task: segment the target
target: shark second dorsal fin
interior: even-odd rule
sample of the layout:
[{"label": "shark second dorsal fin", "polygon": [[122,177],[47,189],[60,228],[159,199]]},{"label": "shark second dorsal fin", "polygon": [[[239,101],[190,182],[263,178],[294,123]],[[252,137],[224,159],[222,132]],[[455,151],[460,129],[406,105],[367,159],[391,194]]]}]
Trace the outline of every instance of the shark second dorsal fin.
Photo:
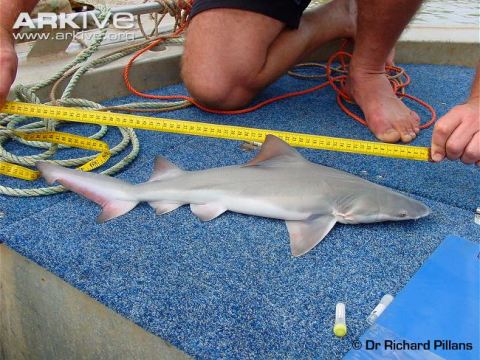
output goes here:
[{"label": "shark second dorsal fin", "polygon": [[283,160],[293,159],[295,160],[304,159],[303,156],[292,147],[288,144],[279,138],[270,134],[266,136],[266,137],[264,142],[261,147],[260,151],[255,157],[243,166],[254,166],[266,161],[281,157]]},{"label": "shark second dorsal fin", "polygon": [[149,182],[153,181],[164,180],[175,177],[183,173],[183,170],[165,158],[161,156],[157,156],[155,160],[153,173],[149,180]]}]

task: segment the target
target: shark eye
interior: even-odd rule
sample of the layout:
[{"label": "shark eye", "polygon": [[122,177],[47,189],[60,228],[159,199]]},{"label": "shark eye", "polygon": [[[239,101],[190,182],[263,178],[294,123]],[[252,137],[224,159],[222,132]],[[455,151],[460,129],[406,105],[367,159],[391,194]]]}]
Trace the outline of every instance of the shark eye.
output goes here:
[{"label": "shark eye", "polygon": [[408,214],[406,210],[401,210],[398,216],[401,218],[407,217]]}]

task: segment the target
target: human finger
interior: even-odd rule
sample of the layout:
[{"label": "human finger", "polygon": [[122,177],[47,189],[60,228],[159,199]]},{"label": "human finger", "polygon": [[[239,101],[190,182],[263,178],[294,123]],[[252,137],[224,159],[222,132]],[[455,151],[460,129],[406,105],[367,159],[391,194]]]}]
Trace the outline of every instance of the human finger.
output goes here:
[{"label": "human finger", "polygon": [[472,138],[471,140],[465,149],[465,150],[461,158],[462,162],[466,163],[467,164],[471,164],[475,163],[480,166],[480,132],[477,132]]},{"label": "human finger", "polygon": [[463,119],[463,120],[458,127],[456,127],[452,134],[448,137],[445,148],[447,158],[451,160],[456,160],[460,158],[466,149],[467,146],[470,142],[475,134],[478,130],[473,127],[470,121]]},{"label": "human finger", "polygon": [[446,154],[446,143],[449,137],[461,122],[461,117],[457,113],[454,108],[441,118],[437,122],[433,130],[432,141],[431,149],[432,159],[437,162],[443,160]]}]

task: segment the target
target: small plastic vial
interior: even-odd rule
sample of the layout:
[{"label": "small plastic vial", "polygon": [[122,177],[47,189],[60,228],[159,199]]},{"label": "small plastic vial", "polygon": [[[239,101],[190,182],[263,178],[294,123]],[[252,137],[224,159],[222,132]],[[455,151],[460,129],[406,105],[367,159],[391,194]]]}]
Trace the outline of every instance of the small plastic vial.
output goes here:
[{"label": "small plastic vial", "polygon": [[345,304],[341,302],[340,302],[336,304],[335,321],[335,323],[333,329],[334,334],[339,337],[342,337],[346,335],[347,331],[346,321],[346,317]]},{"label": "small plastic vial", "polygon": [[391,294],[388,294],[384,295],[379,303],[367,318],[367,322],[371,325],[372,325],[376,322],[378,318],[383,312],[390,304],[393,300],[394,298]]}]

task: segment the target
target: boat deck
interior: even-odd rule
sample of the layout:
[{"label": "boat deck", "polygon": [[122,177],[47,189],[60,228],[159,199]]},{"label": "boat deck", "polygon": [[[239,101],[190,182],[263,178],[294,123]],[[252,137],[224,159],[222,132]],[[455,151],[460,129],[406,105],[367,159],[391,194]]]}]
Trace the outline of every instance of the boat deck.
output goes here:
[{"label": "boat deck", "polygon": [[[99,210],[96,205],[71,193],[35,198],[0,197],[2,213],[0,241],[118,313],[194,357],[201,358],[303,358],[336,359],[349,351],[351,342],[367,329],[366,317],[385,293],[397,294],[447,235],[457,235],[476,242],[480,242],[480,227],[473,222],[475,208],[480,205],[480,168],[447,161],[440,164],[299,149],[309,160],[344,170],[369,180],[407,193],[431,206],[432,213],[429,217],[415,221],[350,226],[338,224],[316,248],[303,257],[293,258],[290,253],[287,230],[283,221],[226,213],[211,222],[201,223],[186,206],[159,218],[147,204],[142,204],[125,216],[101,225],[94,223]],[[343,114],[336,104],[333,90],[325,89],[311,94],[278,102],[251,113],[235,116],[212,115],[193,108],[153,115],[165,117],[373,140],[369,130]],[[255,153],[242,151],[238,142],[233,141],[137,131],[141,144],[140,156],[118,176],[134,183],[146,181],[150,176],[155,155],[161,154],[187,170],[246,163]],[[413,81],[407,92],[432,104],[440,116],[467,97],[474,69],[464,67],[431,65],[405,65]],[[315,84],[285,76],[265,90],[256,101]],[[335,304],[340,301],[346,302],[349,334],[341,340],[332,334]],[[423,130],[413,144],[429,146],[432,129]],[[180,84],[152,91],[159,94],[185,93],[184,87]],[[24,187],[25,182],[0,176],[1,184]],[[117,129],[110,129],[106,138],[111,145],[121,138]],[[138,99],[132,97],[113,99],[109,104],[127,103]],[[411,104],[424,120],[429,116],[423,109]],[[79,132],[91,134],[95,126],[84,126]],[[77,154],[77,150],[70,150],[67,155]]]}]

